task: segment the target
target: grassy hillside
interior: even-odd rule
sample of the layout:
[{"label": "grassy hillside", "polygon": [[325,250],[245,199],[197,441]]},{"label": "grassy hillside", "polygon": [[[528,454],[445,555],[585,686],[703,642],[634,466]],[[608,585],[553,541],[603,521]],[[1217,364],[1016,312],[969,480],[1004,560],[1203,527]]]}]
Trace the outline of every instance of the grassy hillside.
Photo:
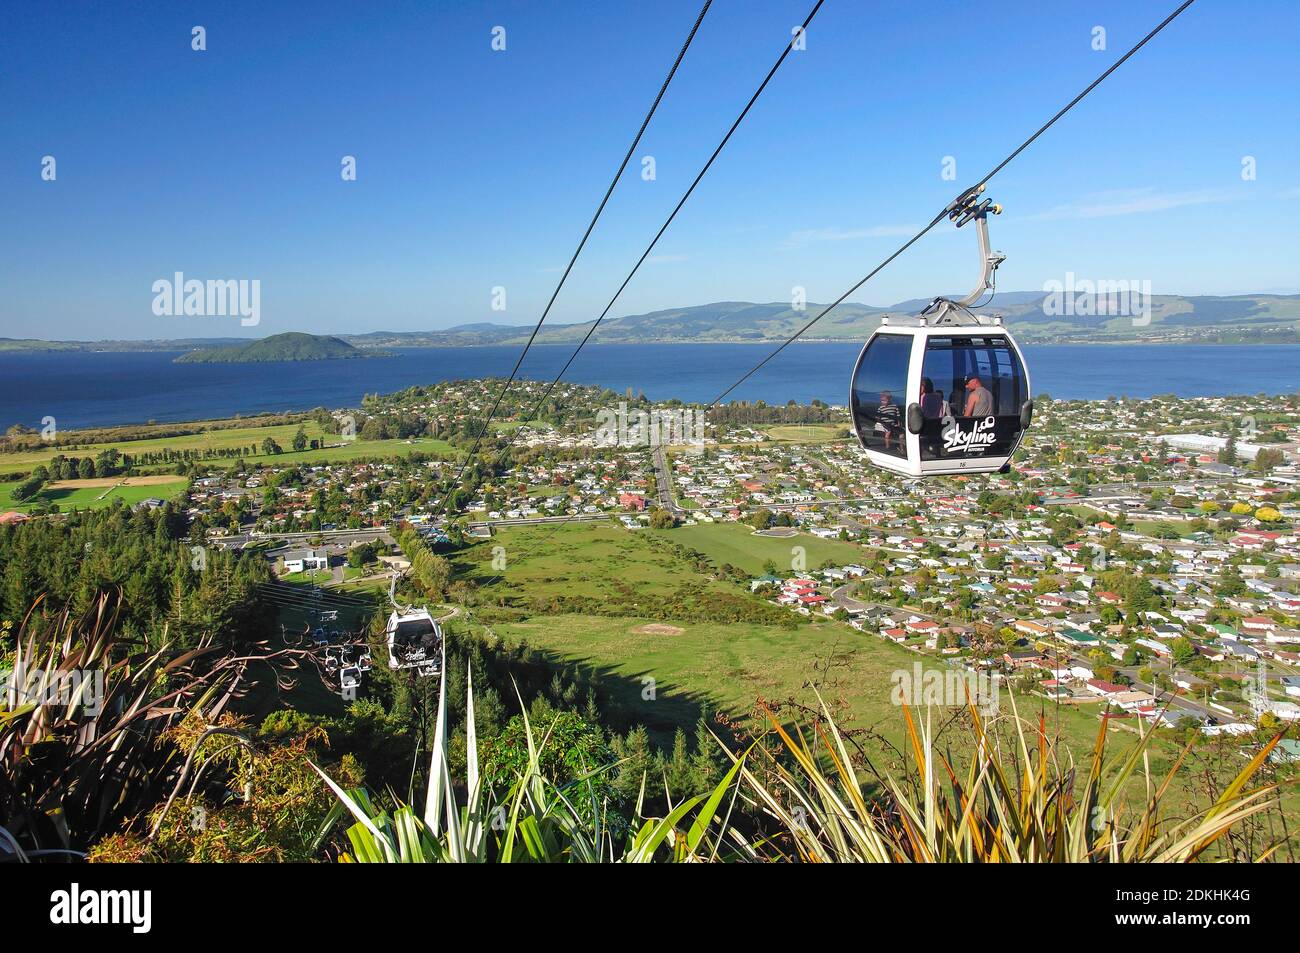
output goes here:
[{"label": "grassy hillside", "polygon": [[[506,530],[456,556],[458,574],[467,573],[479,587],[472,622],[460,619],[486,638],[512,645],[523,643],[548,655],[557,667],[577,666],[594,675],[611,715],[646,726],[655,742],[668,745],[679,728],[689,733],[704,709],[743,721],[759,702],[816,706],[818,691],[836,712],[840,728],[853,730],[890,764],[889,745],[897,752],[905,743],[903,715],[892,699],[894,674],[920,663],[924,670],[940,669],[940,662],[840,623],[814,616],[792,628],[749,621],[683,620],[672,594],[681,583],[700,578],[691,564],[659,546],[648,531],[625,531],[610,524]],[[1028,695],[1016,699],[1018,714],[1063,743],[1066,757],[1085,764],[1099,727],[1095,706],[1058,706]],[[522,609],[515,598],[519,593],[588,596],[609,600],[608,614]],[[971,753],[956,710],[937,708],[929,712],[946,754],[962,764]],[[740,543],[731,533],[709,532],[723,527],[699,527],[694,549],[709,549],[743,563],[729,548]],[[1175,741],[1160,735],[1151,748],[1152,769],[1160,776],[1178,756]],[[1193,803],[1200,795],[1189,774],[1174,784],[1172,802]],[[1115,721],[1110,730],[1122,745],[1135,740],[1133,725]],[[748,599],[742,586],[714,581],[710,585]],[[505,569],[490,569],[495,547],[504,547]],[[1141,783],[1129,784],[1130,794],[1141,796]],[[1005,714],[1010,704],[1004,691],[1001,704]]]},{"label": "grassy hillside", "polygon": [[[1136,323],[1132,316],[1098,314],[1094,296],[1073,297],[1067,314],[1040,292],[1010,292],[998,294],[982,312],[1003,315],[1007,324],[1027,340],[1089,342],[1117,340],[1195,340],[1231,343],[1262,343],[1300,340],[1300,295],[1193,296],[1151,295],[1150,323]],[[592,340],[604,343],[671,342],[736,342],[785,340],[825,307],[812,301],[799,311],[784,303],[719,302],[626,316],[604,322]],[[883,315],[915,315],[929,299],[913,299],[885,307],[846,303],[829,313],[804,336],[805,340],[862,341],[878,326]],[[511,335],[501,326],[483,325],[418,336],[419,344],[516,343],[526,339],[518,329]],[[538,343],[571,343],[583,337],[590,324],[547,326],[538,337]],[[389,335],[387,343],[417,343],[415,338],[403,342]]]},{"label": "grassy hillside", "polygon": [[[1300,343],[1300,295],[1253,294],[1232,296],[1151,295],[1150,321],[1135,322],[1132,316],[1097,314],[1096,297],[1072,295],[1066,315],[1040,292],[1000,292],[983,312],[1003,315],[1008,325],[1027,341],[1080,343],[1118,341],[1196,341],[1216,343]],[[291,332],[249,343],[191,341],[106,342],[48,342],[0,338],[0,350],[198,350],[181,357],[182,361],[257,361],[330,359],[374,355],[384,347],[515,345],[527,340],[529,328],[480,322],[434,331],[409,332],[383,331],[327,337]],[[677,343],[768,342],[786,339],[825,307],[812,301],[797,311],[787,302],[724,301],[611,318],[602,323],[592,340],[601,343]],[[883,315],[914,315],[930,301],[918,297],[884,307],[844,302],[805,334],[805,340],[861,341],[878,326]],[[592,326],[590,322],[546,325],[537,337],[537,344],[576,344]]]}]

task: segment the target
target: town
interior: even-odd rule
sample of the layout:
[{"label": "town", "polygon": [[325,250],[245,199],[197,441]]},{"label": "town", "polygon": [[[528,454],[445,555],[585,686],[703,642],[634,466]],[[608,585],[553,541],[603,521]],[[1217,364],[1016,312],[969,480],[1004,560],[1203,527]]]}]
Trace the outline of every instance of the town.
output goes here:
[{"label": "town", "polygon": [[[987,478],[916,481],[867,469],[849,436],[842,407],[723,407],[702,441],[658,443],[654,427],[624,429],[614,445],[597,425],[605,407],[653,421],[682,407],[569,386],[541,416],[529,409],[538,385],[523,385],[497,436],[498,465],[474,470],[457,486],[456,449],[472,436],[489,388],[478,382],[455,382],[371,400],[362,409],[331,414],[344,437],[360,415],[363,441],[407,455],[297,463],[293,452],[186,464],[185,507],[193,543],[264,552],[285,583],[355,593],[382,588],[411,561],[397,546],[396,527],[412,528],[441,551],[483,543],[509,554],[511,532],[539,526],[613,525],[625,532],[659,534],[702,558],[712,574],[794,615],[820,619],[971,672],[998,673],[1013,689],[1111,716],[1229,735],[1300,720],[1300,471],[1296,455],[1300,416],[1295,397],[1040,402],[1039,420],[1012,472]],[[318,454],[334,440],[324,428],[301,455]],[[1284,740],[1276,757],[1300,755],[1295,740]],[[417,451],[431,437],[451,453]],[[453,590],[464,598],[475,582],[468,578]],[[165,500],[150,496],[134,506],[161,507]]]}]

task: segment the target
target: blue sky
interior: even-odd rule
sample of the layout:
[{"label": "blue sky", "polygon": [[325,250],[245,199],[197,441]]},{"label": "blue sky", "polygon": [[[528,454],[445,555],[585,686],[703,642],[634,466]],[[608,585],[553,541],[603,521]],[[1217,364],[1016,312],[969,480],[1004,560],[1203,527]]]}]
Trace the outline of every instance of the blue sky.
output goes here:
[{"label": "blue sky", "polygon": [[[534,323],[699,7],[697,2],[517,2],[12,4],[0,35],[0,336],[63,338],[222,336],[436,329],[473,321]],[[826,2],[808,34],[808,49],[792,55],[614,311],[616,315],[719,300],[787,300],[797,284],[816,302],[834,298],[998,159],[1174,7],[1174,0]],[[1292,0],[1200,1],[996,179],[988,194],[1008,208],[993,224],[995,245],[1010,256],[999,276],[1003,290],[1028,290],[1065,277],[1151,280],[1155,293],[1300,292],[1295,216],[1300,212],[1300,76],[1293,65],[1300,6]],[[716,0],[637,154],[655,156],[658,179],[647,183],[631,165],[550,318],[557,323],[596,315],[810,7],[811,0]],[[974,235],[944,226],[853,297],[873,305],[964,289],[974,276]],[[243,329],[236,318],[155,317],[151,284],[178,271],[191,277],[260,279],[262,324]],[[357,156],[357,181],[340,180],[342,156]],[[207,51],[189,49],[194,24],[207,28]],[[493,286],[507,288],[507,311],[490,309]],[[491,29],[505,26],[507,50],[491,51]],[[56,157],[57,180],[41,181],[44,155]],[[940,178],[944,156],[956,158],[957,182]],[[1092,50],[1093,27],[1106,28],[1107,51]],[[1256,180],[1242,180],[1243,156],[1256,160]]]}]

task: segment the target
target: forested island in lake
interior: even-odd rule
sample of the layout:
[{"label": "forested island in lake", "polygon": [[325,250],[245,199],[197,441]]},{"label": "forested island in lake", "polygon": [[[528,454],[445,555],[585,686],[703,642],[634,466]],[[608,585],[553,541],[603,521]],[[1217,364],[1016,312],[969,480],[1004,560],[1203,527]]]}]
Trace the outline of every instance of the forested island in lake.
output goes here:
[{"label": "forested island in lake", "polygon": [[333,360],[388,356],[385,352],[363,351],[336,337],[315,335],[298,332],[286,332],[241,345],[201,348],[187,352],[176,359],[176,363],[256,363],[261,362]]}]

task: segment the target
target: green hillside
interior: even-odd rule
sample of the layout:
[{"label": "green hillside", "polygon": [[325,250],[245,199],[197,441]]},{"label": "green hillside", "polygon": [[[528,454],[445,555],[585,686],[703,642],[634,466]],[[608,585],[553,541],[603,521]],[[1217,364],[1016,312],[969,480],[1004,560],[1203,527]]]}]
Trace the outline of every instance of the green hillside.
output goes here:
[{"label": "green hillside", "polygon": [[[1229,343],[1292,343],[1300,341],[1300,295],[1185,296],[1150,295],[1149,313],[1135,314],[1108,312],[1106,301],[1088,293],[1071,294],[1053,301],[1040,292],[1000,292],[980,313],[999,314],[1023,340],[1062,343],[1103,343],[1114,341]],[[727,301],[610,318],[602,323],[592,339],[593,343],[721,343],[785,341],[826,306],[812,301],[798,311],[785,302],[760,303]],[[480,323],[427,332],[376,332],[344,338],[364,349],[379,346],[447,346],[523,344],[530,328]],[[915,315],[928,303],[928,299],[910,299],[885,308],[845,302],[824,317],[801,338],[810,341],[863,341],[886,315]],[[588,323],[543,326],[536,343],[565,344],[579,342],[592,325]]]}]

